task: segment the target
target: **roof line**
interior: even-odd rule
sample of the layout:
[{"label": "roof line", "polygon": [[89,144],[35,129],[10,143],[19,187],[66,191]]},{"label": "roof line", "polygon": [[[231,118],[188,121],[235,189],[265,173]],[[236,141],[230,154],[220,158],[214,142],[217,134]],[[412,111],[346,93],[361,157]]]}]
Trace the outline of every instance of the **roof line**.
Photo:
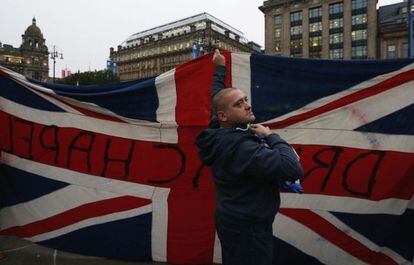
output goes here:
[{"label": "roof line", "polygon": [[198,14],[178,20],[171,22],[155,27],[142,31],[133,34],[126,39],[123,43],[125,43],[134,39],[136,39],[144,37],[158,33],[166,30],[175,29],[173,28],[184,26],[183,22],[187,21],[191,21],[191,20],[199,17],[199,20],[208,19],[225,28],[240,36],[240,37],[244,37],[244,33],[240,31],[219,19],[213,16],[206,12],[203,12]]}]

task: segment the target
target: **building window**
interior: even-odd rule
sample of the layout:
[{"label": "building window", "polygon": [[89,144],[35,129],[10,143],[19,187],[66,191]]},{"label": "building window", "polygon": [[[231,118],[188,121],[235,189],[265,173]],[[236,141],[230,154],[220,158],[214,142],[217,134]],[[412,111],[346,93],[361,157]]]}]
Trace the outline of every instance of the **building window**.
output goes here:
[{"label": "building window", "polygon": [[310,37],[309,40],[309,45],[310,47],[314,47],[321,46],[322,44],[322,36],[316,36],[314,37]]},{"label": "building window", "polygon": [[365,58],[367,55],[367,47],[366,45],[364,46],[360,46],[352,47],[352,57],[355,58]]},{"label": "building window", "polygon": [[343,18],[339,18],[335,19],[331,19],[329,22],[329,27],[330,29],[339,28],[343,27]]},{"label": "building window", "polygon": [[322,31],[322,22],[315,22],[317,23],[313,23],[309,24],[309,32],[313,32]]},{"label": "building window", "polygon": [[362,40],[366,40],[367,38],[367,30],[365,29],[361,30],[352,31],[351,35],[352,37],[352,41]]},{"label": "building window", "polygon": [[291,35],[301,35],[303,30],[302,31],[302,26],[300,25],[301,26],[297,26],[291,27]]},{"label": "building window", "polygon": [[352,16],[352,25],[356,25],[365,24],[367,23],[367,14],[358,14],[360,15],[356,15]]},{"label": "building window", "polygon": [[322,8],[320,7],[316,7],[318,8],[313,8],[309,9],[309,18],[314,18],[323,16],[322,15]]},{"label": "building window", "polygon": [[401,54],[402,56],[400,57],[404,58],[408,58],[408,43],[403,43],[402,45],[402,49]]},{"label": "building window", "polygon": [[387,47],[387,57],[388,59],[392,59],[396,58],[396,45],[394,44],[389,44]]},{"label": "building window", "polygon": [[333,49],[329,51],[329,58],[332,59],[342,59],[343,57],[343,50],[342,48],[340,49]]},{"label": "building window", "polygon": [[330,4],[329,7],[329,14],[338,14],[343,12],[343,4],[341,1],[340,3]]},{"label": "building window", "polygon": [[334,34],[330,34],[329,37],[329,42],[330,44],[343,43],[343,33],[336,33]]},{"label": "building window", "polygon": [[282,16],[280,15],[276,15],[274,18],[274,22],[275,26],[280,26],[282,23]]},{"label": "building window", "polygon": [[37,80],[41,80],[41,74],[39,72],[34,72],[33,77],[33,78]]},{"label": "building window", "polygon": [[275,52],[281,52],[281,42],[280,41],[276,41],[275,44]]},{"label": "building window", "polygon": [[276,28],[275,31],[275,39],[280,39],[281,37],[281,28]]},{"label": "building window", "polygon": [[297,11],[299,12],[294,12],[290,14],[290,16],[291,22],[302,21],[302,11]]},{"label": "building window", "polygon": [[290,45],[291,49],[299,49],[299,48],[301,49],[303,45],[303,43],[302,39],[295,39],[297,40],[292,40],[290,41]]},{"label": "building window", "polygon": [[322,58],[322,52],[320,51],[316,51],[314,52],[310,52],[309,55],[310,58]]},{"label": "building window", "polygon": [[368,7],[367,6],[367,0],[352,0],[351,6],[352,8],[352,10],[364,8]]}]

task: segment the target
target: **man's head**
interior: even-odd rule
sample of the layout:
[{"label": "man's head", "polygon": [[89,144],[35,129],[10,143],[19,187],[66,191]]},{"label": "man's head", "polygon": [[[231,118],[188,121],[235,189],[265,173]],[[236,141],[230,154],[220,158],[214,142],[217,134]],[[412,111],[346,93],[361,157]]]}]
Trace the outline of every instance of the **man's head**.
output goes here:
[{"label": "man's head", "polygon": [[235,127],[240,125],[244,125],[252,122],[256,119],[252,111],[246,95],[240,89],[234,88],[227,88],[221,90],[213,97],[212,101],[212,105],[213,111],[216,115],[222,127]]}]

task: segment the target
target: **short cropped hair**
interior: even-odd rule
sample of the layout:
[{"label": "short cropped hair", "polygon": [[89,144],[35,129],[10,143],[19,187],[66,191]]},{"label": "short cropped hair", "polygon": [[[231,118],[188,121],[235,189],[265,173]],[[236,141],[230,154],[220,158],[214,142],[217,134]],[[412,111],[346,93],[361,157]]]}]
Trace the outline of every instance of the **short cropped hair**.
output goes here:
[{"label": "short cropped hair", "polygon": [[219,111],[221,111],[225,110],[227,106],[226,105],[225,99],[227,95],[231,92],[239,89],[231,87],[229,88],[222,89],[213,96],[212,101],[212,109],[214,114],[215,114]]}]

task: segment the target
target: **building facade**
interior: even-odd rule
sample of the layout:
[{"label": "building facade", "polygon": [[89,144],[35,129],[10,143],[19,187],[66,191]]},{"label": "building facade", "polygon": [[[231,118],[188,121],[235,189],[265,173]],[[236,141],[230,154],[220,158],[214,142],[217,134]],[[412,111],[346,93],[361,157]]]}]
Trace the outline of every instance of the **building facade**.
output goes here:
[{"label": "building facade", "polygon": [[36,20],[34,17],[31,24],[26,30],[22,36],[22,43],[19,48],[15,48],[11,45],[0,43],[0,65],[6,67],[27,77],[47,82],[49,69],[48,60],[48,49],[45,43],[42,32],[36,24]]},{"label": "building facade", "polygon": [[394,4],[380,7],[378,11],[379,43],[379,51],[378,58],[385,59],[404,58],[408,57],[409,42],[408,15],[408,2],[402,2]]},{"label": "building facade", "polygon": [[118,46],[116,51],[111,46],[110,51],[110,65],[116,65],[116,71],[122,81],[143,78],[158,75],[171,69],[182,63],[197,57],[216,48],[232,51],[253,52],[260,52],[260,46],[252,42],[248,42],[244,37],[243,33],[218,19],[207,13],[202,13],[197,15],[180,20],[134,34],[125,40],[122,44]]},{"label": "building facade", "polygon": [[351,59],[376,58],[377,19],[376,0],[267,0],[258,8],[265,14],[265,53],[284,56],[289,56],[338,59]]}]

